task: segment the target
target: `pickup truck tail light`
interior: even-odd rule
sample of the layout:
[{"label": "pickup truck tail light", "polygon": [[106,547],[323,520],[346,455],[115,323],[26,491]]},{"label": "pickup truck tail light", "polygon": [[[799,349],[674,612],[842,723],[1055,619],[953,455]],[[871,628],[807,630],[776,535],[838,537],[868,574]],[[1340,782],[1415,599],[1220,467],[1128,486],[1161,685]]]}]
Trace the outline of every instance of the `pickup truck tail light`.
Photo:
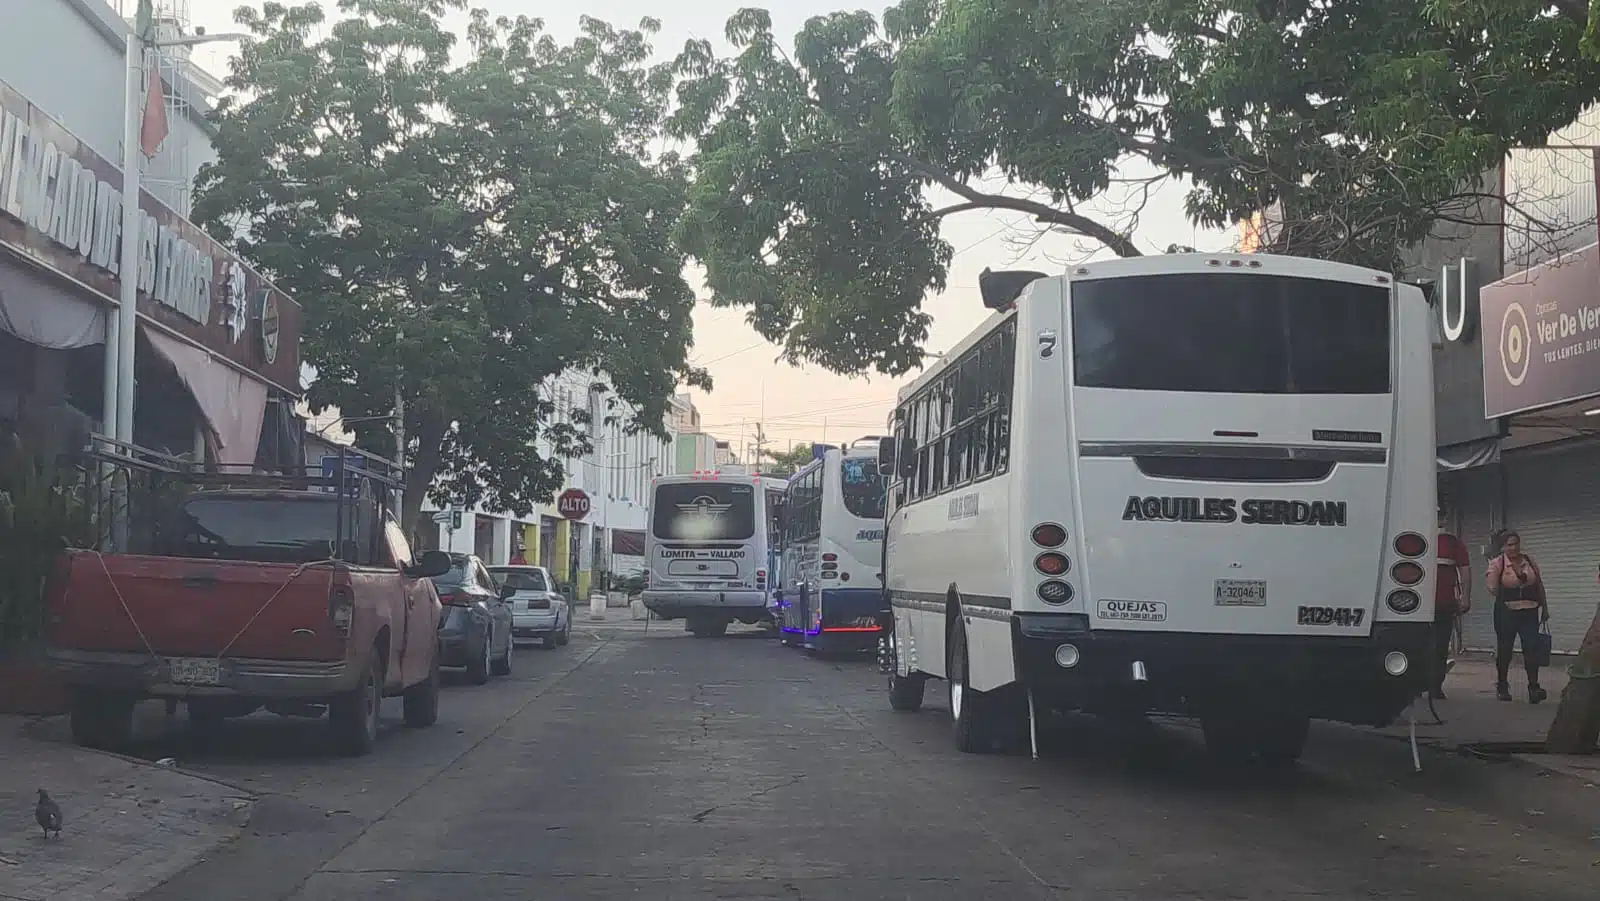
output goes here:
[{"label": "pickup truck tail light", "polygon": [[350,588],[344,585],[335,585],[330,591],[328,605],[329,619],[342,636],[349,637],[353,621],[354,601],[353,594]]}]

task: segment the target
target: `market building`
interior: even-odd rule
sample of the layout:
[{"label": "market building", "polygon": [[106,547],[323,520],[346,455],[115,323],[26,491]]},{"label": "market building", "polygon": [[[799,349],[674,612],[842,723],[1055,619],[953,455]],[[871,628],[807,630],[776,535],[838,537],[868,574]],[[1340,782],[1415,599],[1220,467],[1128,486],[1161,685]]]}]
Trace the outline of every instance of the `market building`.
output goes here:
[{"label": "market building", "polygon": [[1449,524],[1474,553],[1474,606],[1462,622],[1465,646],[1483,649],[1493,647],[1492,607],[1482,582],[1484,567],[1497,550],[1501,530],[1516,530],[1546,576],[1553,640],[1556,651],[1576,651],[1600,601],[1600,391],[1600,246],[1595,214],[1596,173],[1600,173],[1600,114],[1593,110],[1552,137],[1548,146],[1514,151],[1485,187],[1514,203],[1482,210],[1478,227],[1450,226],[1416,252],[1409,277],[1434,281],[1436,402],[1439,454],[1439,497]]},{"label": "market building", "polygon": [[[121,169],[112,161],[120,158],[124,116],[123,46],[129,25],[106,0],[40,0],[15,6],[0,34],[0,418],[13,428],[61,436],[99,429],[104,417],[107,319],[115,320],[121,281]],[[146,164],[139,245],[136,380],[133,436],[135,443],[175,455],[233,464],[290,465],[300,458],[300,428],[292,411],[301,390],[298,345],[302,314],[297,304],[187,219],[194,173],[215,154],[211,151],[206,86],[183,57],[156,58],[166,132]],[[183,23],[168,16],[161,27],[180,30]]]}]

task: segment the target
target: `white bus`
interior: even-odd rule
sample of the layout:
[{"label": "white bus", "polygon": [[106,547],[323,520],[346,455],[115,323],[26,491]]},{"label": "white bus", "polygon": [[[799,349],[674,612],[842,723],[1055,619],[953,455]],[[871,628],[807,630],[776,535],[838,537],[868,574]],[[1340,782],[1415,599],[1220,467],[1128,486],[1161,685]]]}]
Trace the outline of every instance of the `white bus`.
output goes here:
[{"label": "white bus", "polygon": [[790,478],[780,523],[783,537],[782,571],[784,575],[778,604],[781,643],[823,653],[873,650],[877,647],[883,603],[882,556],[884,485],[877,465],[881,439],[875,436],[854,441],[847,449],[827,447],[818,458]]},{"label": "white bus", "polygon": [[752,625],[770,620],[769,602],[776,547],[775,516],[784,488],[783,480],[763,476],[706,471],[658,478],[652,484],[650,522],[645,545],[647,584],[642,594],[643,605],[664,619],[686,619],[686,629],[698,637],[721,636],[733,620]]},{"label": "white bus", "polygon": [[895,709],[918,709],[928,677],[946,680],[958,748],[973,753],[1037,743],[1036,716],[1045,709],[1197,716],[1212,751],[1282,763],[1299,757],[1311,717],[1374,725],[1389,724],[1429,683],[1436,475],[1428,305],[1421,290],[1365,268],[1282,256],[1189,253],[1088,263],[1054,278],[1038,273],[985,273],[979,283],[993,316],[901,393],[883,455],[893,475],[886,526],[886,577],[893,622],[884,661]]}]

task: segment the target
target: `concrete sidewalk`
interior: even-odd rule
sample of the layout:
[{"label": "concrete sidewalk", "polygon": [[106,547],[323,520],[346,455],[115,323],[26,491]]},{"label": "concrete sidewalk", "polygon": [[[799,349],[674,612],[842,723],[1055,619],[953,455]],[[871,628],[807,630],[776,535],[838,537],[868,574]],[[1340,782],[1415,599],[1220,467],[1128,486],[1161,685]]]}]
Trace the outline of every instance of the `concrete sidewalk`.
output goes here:
[{"label": "concrete sidewalk", "polygon": [[[0,716],[0,894],[0,900],[121,901],[139,896],[201,859],[214,848],[236,836],[248,818],[251,798],[238,789],[172,769],[27,736],[24,729],[29,719]],[[59,839],[45,839],[33,818],[38,788],[45,788],[63,809],[64,823]]]},{"label": "concrete sidewalk", "polygon": [[[1441,722],[1436,722],[1425,701],[1419,701],[1416,707],[1418,743],[1448,750],[1479,751],[1505,756],[1548,770],[1600,783],[1600,755],[1558,755],[1514,751],[1516,745],[1536,745],[1543,742],[1556,712],[1560,697],[1568,682],[1567,667],[1573,658],[1556,657],[1554,665],[1541,671],[1541,685],[1549,692],[1549,698],[1538,706],[1527,703],[1526,678],[1519,661],[1514,662],[1510,674],[1513,702],[1498,701],[1495,696],[1496,673],[1492,658],[1472,653],[1458,659],[1445,684],[1446,699],[1433,702]],[[1405,739],[1408,725],[1403,721],[1379,732],[1389,737]]]}]

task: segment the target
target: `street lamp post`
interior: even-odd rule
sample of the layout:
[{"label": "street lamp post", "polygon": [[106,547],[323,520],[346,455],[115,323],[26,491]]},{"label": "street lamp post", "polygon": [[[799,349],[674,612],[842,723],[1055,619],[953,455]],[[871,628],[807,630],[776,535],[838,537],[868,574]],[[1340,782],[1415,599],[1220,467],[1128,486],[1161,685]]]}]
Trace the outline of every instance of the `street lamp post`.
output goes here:
[{"label": "street lamp post", "polygon": [[119,305],[116,317],[108,317],[106,367],[117,375],[105,381],[105,429],[123,444],[133,444],[134,368],[136,342],[139,253],[142,242],[140,153],[141,91],[148,82],[144,70],[146,50],[248,39],[250,35],[235,33],[205,35],[202,31],[193,36],[157,41],[149,33],[152,21],[148,2],[141,3],[137,21],[125,40],[125,85],[122,166],[123,171],[119,276]]}]

